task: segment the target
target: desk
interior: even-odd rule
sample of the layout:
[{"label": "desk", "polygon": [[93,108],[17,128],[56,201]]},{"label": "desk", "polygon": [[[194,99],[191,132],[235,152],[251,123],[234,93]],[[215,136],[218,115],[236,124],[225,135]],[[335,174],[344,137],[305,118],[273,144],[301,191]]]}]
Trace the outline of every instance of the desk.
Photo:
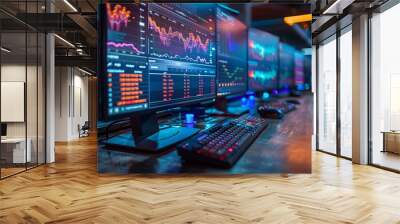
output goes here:
[{"label": "desk", "polygon": [[390,152],[398,154],[400,154],[400,131],[385,131],[380,133],[383,133],[383,152]]},{"label": "desk", "polygon": [[11,163],[18,164],[22,163],[31,162],[31,148],[32,142],[30,138],[24,139],[26,138],[4,138],[6,139],[1,139],[1,151],[2,159],[5,159],[6,163]]},{"label": "desk", "polygon": [[[161,154],[143,153],[136,151],[110,150],[100,143],[98,144],[97,163],[98,173],[114,173],[127,174],[131,173],[170,174],[219,174],[272,173],[311,173],[311,140],[313,120],[313,101],[312,96],[306,96],[301,98],[302,104],[294,111],[287,114],[283,120],[270,120],[269,125],[259,136],[244,154],[238,162],[231,169],[222,169],[206,165],[194,163],[184,163],[173,147]],[[216,117],[209,120],[200,121],[194,126],[200,128],[212,124],[218,118]],[[176,119],[170,119],[169,124],[183,125]]]}]

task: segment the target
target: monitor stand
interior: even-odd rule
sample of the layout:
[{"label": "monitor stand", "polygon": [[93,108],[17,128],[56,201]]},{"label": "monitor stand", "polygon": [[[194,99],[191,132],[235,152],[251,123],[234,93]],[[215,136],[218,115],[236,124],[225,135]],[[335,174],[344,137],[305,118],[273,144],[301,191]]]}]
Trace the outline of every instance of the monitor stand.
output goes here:
[{"label": "monitor stand", "polygon": [[159,152],[172,146],[192,136],[200,130],[196,128],[184,127],[170,127],[159,130],[159,126],[157,116],[154,112],[150,114],[145,114],[135,115],[131,117],[131,125],[132,131],[115,136],[108,139],[104,141],[104,144],[109,147],[120,148],[135,150],[140,150],[150,152]]},{"label": "monitor stand", "polygon": [[217,96],[215,104],[215,108],[211,108],[206,110],[207,115],[217,116],[236,117],[238,117],[249,112],[249,109],[240,105],[238,106],[229,106],[228,103],[228,99],[224,96]]}]

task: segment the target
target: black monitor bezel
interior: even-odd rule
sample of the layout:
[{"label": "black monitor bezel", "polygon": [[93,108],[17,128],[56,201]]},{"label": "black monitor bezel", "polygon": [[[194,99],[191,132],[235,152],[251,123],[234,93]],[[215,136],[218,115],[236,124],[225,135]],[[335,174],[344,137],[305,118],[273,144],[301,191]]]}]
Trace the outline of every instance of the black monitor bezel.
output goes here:
[{"label": "black monitor bezel", "polygon": [[[192,100],[189,102],[180,102],[146,109],[119,114],[109,115],[108,110],[107,103],[108,105],[107,99],[108,100],[106,92],[107,88],[107,84],[106,80],[107,76],[107,49],[106,45],[107,37],[107,24],[106,3],[102,3],[98,5],[98,12],[97,16],[98,20],[98,48],[97,55],[98,70],[97,74],[98,80],[98,97],[99,95],[98,110],[99,120],[104,121],[109,121],[116,120],[133,116],[133,115],[148,114],[154,113],[184,106],[192,106],[201,104],[206,102],[215,101],[217,94],[217,69],[216,64],[217,56],[215,56],[215,72],[216,70],[214,81],[215,84],[214,93],[212,96],[206,97],[199,99]],[[123,4],[139,4],[134,2],[117,2]],[[214,29],[214,37],[216,34],[216,29]],[[156,3],[146,3],[149,4],[158,4]],[[118,3],[116,2],[108,2],[111,3]],[[214,15],[216,16],[215,11],[214,9]]]},{"label": "black monitor bezel", "polygon": [[243,23],[246,27],[246,42],[245,40],[246,46],[246,66],[245,71],[247,71],[245,75],[246,78],[244,91],[241,91],[233,92],[226,94],[220,94],[218,90],[219,88],[219,79],[218,58],[219,58],[218,49],[219,45],[217,41],[216,40],[217,48],[216,53],[216,85],[216,96],[221,96],[225,97],[229,99],[234,99],[241,96],[245,95],[249,89],[248,86],[248,80],[249,82],[248,75],[248,34],[249,29],[248,25],[235,16],[233,14],[228,12],[228,10],[224,10],[224,8],[218,5],[217,4],[215,11],[215,28],[216,26],[215,33],[216,39],[217,40],[218,30],[218,25],[217,10],[221,10]]}]

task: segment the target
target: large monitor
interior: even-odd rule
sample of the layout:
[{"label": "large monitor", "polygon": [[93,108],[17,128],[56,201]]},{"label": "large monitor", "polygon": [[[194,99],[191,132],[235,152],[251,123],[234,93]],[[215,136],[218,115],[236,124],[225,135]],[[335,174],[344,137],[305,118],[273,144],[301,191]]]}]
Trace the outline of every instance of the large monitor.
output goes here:
[{"label": "large monitor", "polygon": [[304,53],[296,50],[294,56],[294,67],[295,65],[294,72],[295,73],[294,76],[295,86],[297,90],[301,90],[299,91],[305,90],[305,67],[304,69],[305,63]]},{"label": "large monitor", "polygon": [[217,65],[218,87],[218,95],[229,95],[242,94],[247,91],[247,26],[232,15],[222,9],[217,8]]},{"label": "large monitor", "polygon": [[125,117],[138,112],[147,112],[165,109],[198,102],[214,99],[216,94],[216,63],[215,34],[215,9],[214,4],[154,3],[105,3],[103,10],[105,19],[102,25],[102,36],[100,40],[103,49],[100,53],[100,62],[105,65],[99,75],[101,87],[101,101],[102,120],[108,120],[120,117]]},{"label": "large monitor", "polygon": [[294,87],[294,55],[295,49],[291,46],[287,44],[283,43],[280,43],[279,50],[279,89],[282,90],[288,90]]},{"label": "large monitor", "polygon": [[248,59],[248,74],[249,80],[248,82],[250,90],[258,92],[269,91],[276,89],[278,84],[278,76],[279,60],[279,38],[271,34],[257,29],[251,28],[249,31],[249,37],[248,46],[249,50]]}]

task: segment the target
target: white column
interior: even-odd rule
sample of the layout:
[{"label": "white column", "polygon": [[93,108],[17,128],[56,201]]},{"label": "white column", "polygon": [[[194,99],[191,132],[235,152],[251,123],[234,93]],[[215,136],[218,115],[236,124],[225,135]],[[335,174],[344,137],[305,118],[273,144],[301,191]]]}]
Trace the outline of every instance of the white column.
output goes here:
[{"label": "white column", "polygon": [[316,67],[317,62],[316,59],[317,50],[315,45],[312,45],[312,73],[312,86],[313,102],[313,115],[314,113],[313,120],[313,126],[312,143],[312,150],[316,150],[317,147],[316,146],[317,139],[316,138],[316,129],[317,125],[316,120],[317,114],[316,103],[317,101],[316,96],[317,98],[316,91],[317,86],[316,83],[316,76],[317,72]]},{"label": "white column", "polygon": [[50,163],[55,162],[55,146],[54,142],[55,130],[55,43],[53,34],[47,34],[46,39],[46,64],[47,62],[46,73],[46,116],[47,114],[46,121],[46,163]]},{"label": "white column", "polygon": [[361,164],[368,164],[368,15],[363,15],[353,20],[352,29],[353,34],[352,37],[352,48],[353,52],[352,59],[353,64],[352,71],[353,69],[352,92],[353,95],[352,106],[352,159],[354,163]]}]

